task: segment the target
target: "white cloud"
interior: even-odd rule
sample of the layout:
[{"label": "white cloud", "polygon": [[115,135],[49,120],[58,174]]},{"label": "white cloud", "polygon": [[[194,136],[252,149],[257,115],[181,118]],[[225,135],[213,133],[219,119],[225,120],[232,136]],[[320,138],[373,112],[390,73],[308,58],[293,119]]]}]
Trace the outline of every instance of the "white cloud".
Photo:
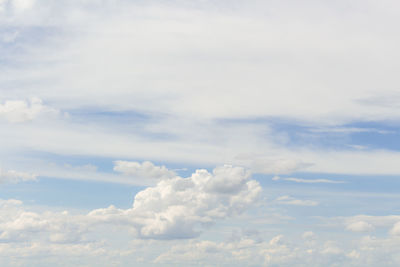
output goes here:
[{"label": "white cloud", "polygon": [[[379,17],[386,13],[391,14],[390,7],[383,8],[377,1],[371,1],[366,5],[355,5],[343,14],[344,1],[314,5],[312,1],[305,1],[304,6],[314,6],[308,9],[286,3],[241,2],[233,9],[230,4],[218,5],[201,1],[187,5],[174,3],[166,4],[155,1],[147,3],[108,1],[77,1],[72,4],[52,3],[46,7],[28,0],[13,0],[14,5],[21,9],[31,9],[37,19],[19,18],[26,23],[65,28],[78,25],[85,29],[85,35],[63,36],[68,41],[74,38],[75,43],[66,42],[65,46],[53,45],[47,56],[61,59],[52,69],[47,65],[42,67],[43,72],[57,78],[58,93],[51,92],[55,84],[46,84],[46,88],[30,89],[56,99],[62,99],[70,92],[68,99],[78,101],[65,101],[65,105],[83,105],[94,99],[96,103],[130,109],[137,106],[141,109],[163,110],[176,114],[191,114],[195,117],[252,117],[275,116],[292,117],[312,121],[316,119],[333,122],[372,117],[382,118],[398,116],[398,111],[393,108],[372,107],[360,104],[356,100],[365,95],[380,96],[397,91],[390,82],[395,76],[391,69],[392,63],[384,57],[373,52],[384,47],[394,55],[399,55],[394,47],[387,45],[396,42],[394,23],[389,23],[388,17],[397,22],[397,17],[390,15],[382,18],[381,23],[388,28],[385,34],[375,29],[367,31],[359,26],[359,19],[367,25],[374,26],[370,20],[362,16],[355,20],[353,13],[371,12]],[[367,65],[378,71],[383,68],[383,76],[388,78],[381,90],[376,90],[378,78],[362,75],[368,70]],[[346,66],[359,66],[351,76],[344,72],[342,62],[346,62]],[[30,53],[45,55],[46,47],[42,51],[39,45]],[[347,44],[339,49],[338,36]],[[157,104],[147,105],[150,95]],[[128,76],[131,70],[138,74],[135,78]],[[314,25],[317,18],[324,27]],[[166,100],[163,94],[175,96]],[[228,101],[217,101],[228,95]],[[312,73],[322,73],[317,79]],[[282,22],[286,22],[290,27],[284,27]],[[259,60],[271,57],[275,60]],[[199,87],[203,90],[187,90]],[[110,83],[119,85],[111,88]],[[220,44],[231,43],[229,47]],[[179,79],[174,73],[181,73]],[[362,49],[354,49],[362,44]],[[369,40],[382,40],[377,43]],[[288,101],[287,95],[293,95]],[[265,12],[272,12],[266,17]],[[381,66],[381,61],[388,62]],[[129,97],[132,92],[135,97]]]},{"label": "white cloud", "polygon": [[275,201],[280,204],[290,205],[301,206],[317,206],[319,203],[316,201],[308,200],[304,200],[296,199],[290,196],[285,195],[285,196],[278,197]]},{"label": "white cloud", "polygon": [[321,253],[323,254],[338,255],[343,253],[343,249],[341,249],[337,243],[337,242],[332,241],[329,241],[325,242],[323,249]]},{"label": "white cloud", "polygon": [[67,211],[61,212],[50,212],[52,211],[38,212],[26,211],[21,201],[13,200],[3,200],[0,204],[3,208],[0,213],[0,241],[5,242],[35,242],[44,238],[50,242],[55,243],[77,243],[85,241],[85,235],[88,231],[89,222],[83,217],[70,215]]},{"label": "white cloud", "polygon": [[[215,5],[209,1],[198,1],[189,5],[174,2],[167,5],[157,1],[142,3],[127,1],[74,1],[68,4],[57,1],[36,2],[25,0],[18,0],[9,5],[2,1],[3,10],[14,5],[26,10],[23,16],[10,12],[0,21],[13,28],[25,27],[18,37],[25,41],[20,46],[24,53],[8,54],[10,64],[4,65],[0,82],[1,88],[18,87],[18,90],[2,90],[2,99],[18,99],[22,96],[34,95],[50,102],[60,109],[80,110],[95,106],[99,111],[138,112],[163,117],[147,127],[172,139],[152,142],[133,131],[123,133],[120,128],[114,132],[111,126],[94,127],[95,122],[86,121],[81,124],[44,125],[40,128],[24,129],[19,142],[12,137],[0,136],[4,143],[15,142],[14,150],[27,148],[55,154],[95,155],[163,161],[166,154],[171,160],[213,165],[228,162],[236,165],[235,156],[245,153],[261,155],[238,163],[257,172],[279,174],[301,170],[322,172],[399,174],[399,153],[391,151],[361,151],[357,154],[346,151],[298,150],[287,149],[284,134],[275,135],[255,123],[222,131],[225,125],[217,127],[220,118],[294,118],[299,125],[305,122],[314,129],[354,132],[361,129],[336,127],[352,121],[399,118],[399,109],[392,105],[370,105],[374,99],[389,98],[398,90],[392,86],[397,78],[392,62],[374,51],[384,50],[396,57],[397,29],[387,19],[399,20],[392,12],[395,8],[382,7],[377,1],[353,5],[343,13],[344,1],[315,5],[307,0],[304,6],[312,5],[311,9],[282,2],[267,3],[242,1],[232,9],[230,4]],[[28,103],[13,103],[1,105],[3,110],[0,116],[12,121],[26,121],[35,116]],[[352,13],[370,12],[378,17],[387,13],[380,22],[386,26],[387,32],[378,31],[370,19],[357,17],[375,30],[366,32]],[[22,112],[3,112],[6,105],[7,109],[16,104]],[[361,96],[370,99],[370,103],[360,103]],[[37,36],[40,41],[31,42],[28,36]],[[364,73],[380,73],[381,79]],[[357,71],[351,75],[342,66]],[[31,34],[37,28],[42,34]]]},{"label": "white cloud", "polygon": [[14,170],[2,170],[0,167],[0,183],[15,183],[29,181],[33,181],[37,180],[37,175],[23,172],[19,172]]},{"label": "white cloud", "polygon": [[360,257],[360,253],[355,250],[352,251],[346,255],[348,257],[352,259],[359,259]]},{"label": "white cloud", "polygon": [[213,266],[217,263],[223,266],[245,266],[250,263],[255,266],[328,266],[332,265],[349,266],[362,266],[363,261],[361,257],[357,257],[355,250],[349,251],[341,243],[330,240],[326,241],[322,244],[318,242],[312,243],[305,243],[301,241],[297,243],[289,240],[282,235],[278,235],[265,242],[257,242],[250,238],[242,238],[228,242],[220,242],[200,240],[192,241],[182,244],[175,245],[155,259],[155,263],[167,264],[184,265],[205,266],[209,265]]},{"label": "white cloud", "polygon": [[15,10],[20,11],[21,11],[25,10],[30,9],[34,6],[35,2],[35,0],[11,0],[11,3]]},{"label": "white cloud", "polygon": [[354,232],[369,232],[373,231],[377,229],[385,229],[391,233],[395,233],[396,223],[400,221],[400,215],[372,216],[374,215],[355,215],[357,216],[341,217],[336,217],[330,218],[326,220],[327,224],[328,225],[337,227],[338,226],[344,227],[347,230]]},{"label": "white cloud", "polygon": [[356,216],[340,218],[339,216],[339,219],[346,220],[344,221],[348,224],[356,222],[361,221],[367,222],[375,227],[387,227],[392,225],[398,221],[400,220],[400,215],[391,215],[383,216],[363,215],[356,215]]},{"label": "white cloud", "polygon": [[346,229],[355,232],[369,232],[374,230],[374,228],[371,224],[364,221],[356,221],[351,223],[346,226]]},{"label": "white cloud", "polygon": [[59,212],[45,211],[34,212],[25,210],[22,202],[15,200],[0,200],[0,241],[12,243],[19,242],[34,242],[39,240],[54,244],[75,244],[93,241],[89,238],[91,233],[102,227],[123,229],[130,231],[133,237],[145,239],[170,239],[193,238],[217,221],[226,219],[243,213],[256,201],[261,189],[260,185],[255,181],[250,179],[250,173],[242,168],[225,165],[214,169],[213,174],[203,170],[199,170],[190,177],[186,178],[177,177],[161,180],[156,186],[147,188],[136,195],[133,203],[133,207],[129,209],[119,209],[113,206],[103,209],[96,209],[85,215],[73,215],[66,211]]},{"label": "white cloud", "polygon": [[365,128],[347,127],[332,127],[328,128],[317,128],[309,130],[312,132],[323,133],[353,133],[372,132],[381,134],[385,134],[394,133],[393,131],[381,130],[373,128]]},{"label": "white cloud", "polygon": [[127,161],[114,161],[114,171],[122,173],[124,175],[130,176],[143,179],[168,179],[176,176],[175,172],[167,169],[165,166],[156,166],[152,163],[148,161],[144,161],[143,163]]},{"label": "white cloud", "polygon": [[302,160],[294,158],[274,157],[268,157],[257,155],[250,154],[246,155],[247,154],[243,154],[235,157],[235,163],[240,164],[250,167],[253,171],[257,173],[272,174],[286,174],[301,170],[307,169],[309,167],[313,164],[304,162]]},{"label": "white cloud", "polygon": [[2,34],[2,41],[5,43],[10,43],[14,42],[17,38],[19,34],[19,32],[18,31],[14,31],[12,32],[7,32]]},{"label": "white cloud", "polygon": [[11,122],[17,123],[18,122],[23,122],[30,121],[36,118],[42,114],[58,114],[58,111],[54,109],[44,105],[41,99],[37,98],[32,98],[29,102],[22,100],[7,100],[4,104],[0,104],[0,118],[2,117]]},{"label": "white cloud", "polygon": [[219,220],[242,213],[256,200],[261,190],[260,186],[255,180],[251,180],[249,172],[242,168],[225,165],[214,169],[212,174],[204,170],[198,170],[189,178],[178,177],[162,180],[154,187],[150,187],[138,193],[135,197],[133,207],[127,210],[121,210],[111,207],[92,211],[88,216],[98,220],[111,223],[124,222],[131,225],[135,230],[138,237],[159,239],[190,238],[198,235],[202,228]]},{"label": "white cloud", "polygon": [[[127,237],[128,230],[139,229],[138,225],[143,221],[150,225],[153,219],[142,210],[131,211],[136,208],[124,210],[112,207],[81,215],[72,214],[66,211],[60,212],[46,210],[36,211],[27,210],[20,200],[0,200],[0,262],[2,266],[28,265],[27,263],[38,265],[35,260],[39,258],[41,266],[52,266],[54,259],[71,256],[81,264],[92,266],[94,262],[101,261],[98,266],[111,266],[115,263],[119,266],[145,266],[155,264],[181,266],[205,266],[218,264],[222,266],[244,266],[250,262],[258,266],[302,266],[306,265],[328,266],[335,264],[342,266],[399,266],[400,258],[394,256],[400,247],[398,236],[383,238],[366,236],[361,238],[337,235],[333,240],[320,237],[309,231],[302,234],[300,239],[276,233],[276,230],[249,235],[244,232],[235,238],[225,241],[218,241],[224,233],[218,230],[219,236],[211,235],[212,240],[203,240],[210,237],[209,233],[200,239],[156,240],[145,239],[132,241],[135,231],[131,231],[131,235]],[[149,208],[148,213],[160,214],[152,205],[145,205]],[[196,173],[192,177],[180,179],[196,180]],[[70,265],[74,264],[67,259],[63,263]],[[177,238],[177,235],[170,235],[169,238]],[[171,195],[165,194],[165,198],[171,198]],[[169,185],[174,185],[174,177]],[[204,194],[205,199],[211,195]],[[14,256],[16,261],[10,261]]]},{"label": "white cloud", "polygon": [[298,183],[323,183],[336,184],[345,183],[344,181],[340,181],[325,179],[305,179],[292,177],[286,178],[281,178],[278,176],[273,177],[274,182],[275,181],[281,180],[290,181]]},{"label": "white cloud", "polygon": [[399,236],[400,234],[400,222],[397,222],[397,224],[396,222],[390,231],[390,234],[397,236]]},{"label": "white cloud", "polygon": [[306,231],[308,232],[304,232],[302,236],[302,238],[306,240],[310,240],[315,239],[316,236],[315,233],[314,233],[311,231]]}]

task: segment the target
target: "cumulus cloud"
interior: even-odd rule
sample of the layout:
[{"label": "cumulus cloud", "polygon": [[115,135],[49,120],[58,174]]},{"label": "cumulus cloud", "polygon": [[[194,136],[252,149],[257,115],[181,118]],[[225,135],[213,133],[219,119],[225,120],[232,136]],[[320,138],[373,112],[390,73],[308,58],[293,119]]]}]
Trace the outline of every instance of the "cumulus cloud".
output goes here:
[{"label": "cumulus cloud", "polygon": [[224,266],[246,266],[250,263],[255,266],[329,266],[333,264],[337,264],[341,266],[353,266],[350,261],[355,260],[357,266],[362,266],[362,262],[357,262],[358,258],[355,250],[349,251],[343,248],[343,244],[330,240],[323,243],[311,242],[306,243],[302,242],[298,243],[288,240],[282,235],[278,235],[265,242],[257,242],[253,239],[249,238],[243,238],[227,242],[219,242],[198,240],[172,246],[169,250],[163,253],[155,259],[155,263],[189,265],[193,264],[200,266],[215,265],[217,262]]},{"label": "cumulus cloud", "polygon": [[7,241],[21,241],[34,238],[36,234],[44,234],[49,241],[55,243],[83,241],[89,228],[108,224],[121,227],[127,227],[137,238],[152,239],[169,239],[192,238],[200,234],[203,228],[211,225],[217,221],[243,213],[255,202],[261,190],[260,185],[254,180],[250,179],[250,173],[243,168],[226,165],[214,169],[212,174],[205,170],[197,170],[191,177],[185,178],[177,177],[161,180],[156,186],[147,188],[136,195],[134,199],[133,207],[129,209],[119,209],[113,206],[103,209],[94,210],[86,215],[78,216],[71,215],[67,212],[48,212],[42,213],[27,211],[20,207],[21,203],[14,200],[0,202],[2,206],[12,206],[17,207],[7,214],[7,210],[0,210],[5,214],[0,214],[0,240]]},{"label": "cumulus cloud", "polygon": [[350,223],[346,226],[346,229],[355,232],[369,232],[374,230],[374,228],[371,224],[364,221],[358,221]]},{"label": "cumulus cloud", "polygon": [[[109,266],[115,263],[133,265],[139,260],[143,264],[170,264],[176,266],[205,266],[218,264],[222,266],[246,266],[249,262],[258,266],[328,266],[335,264],[342,266],[399,266],[400,258],[394,256],[400,247],[399,237],[393,236],[383,239],[367,236],[360,239],[355,238],[350,242],[338,238],[334,240],[320,240],[316,238],[314,233],[309,231],[302,234],[300,241],[281,234],[264,238],[266,233],[246,234],[245,230],[235,238],[224,241],[195,239],[185,240],[153,240],[143,239],[124,243],[124,248],[117,247],[111,243],[122,243],[120,235],[126,237],[127,227],[135,233],[140,229],[139,225],[143,222],[150,224],[154,220],[148,215],[143,215],[143,210],[131,211],[135,208],[125,210],[112,207],[100,210],[95,210],[85,215],[75,215],[65,211],[61,212],[45,211],[28,211],[18,199],[0,200],[0,263],[4,266],[15,266],[16,262],[9,262],[10,257],[15,257],[19,262],[32,263],[38,256],[41,260],[41,264],[52,261],[48,257],[73,256],[82,263],[85,257],[94,256],[98,258],[89,259],[87,265],[91,265],[101,259],[102,263],[98,266]],[[190,177],[181,179],[194,180],[195,174]],[[169,219],[157,213],[161,220]],[[165,198],[172,199],[171,195],[165,193]],[[155,209],[152,205],[152,210],[147,211],[153,213]],[[170,186],[177,184],[171,181]],[[113,233],[109,235],[104,233],[105,228],[107,233]],[[142,236],[136,235],[136,237],[151,238]],[[168,238],[179,238],[174,235]],[[212,192],[220,192],[216,188]],[[203,203],[204,210],[207,203]],[[214,173],[208,175],[218,176]],[[204,194],[205,198],[211,196]],[[66,259],[64,263],[70,262]]]},{"label": "cumulus cloud", "polygon": [[84,217],[71,215],[67,211],[59,212],[52,212],[48,211],[44,212],[40,212],[26,211],[21,201],[12,199],[10,200],[1,200],[0,203],[1,210],[0,211],[0,242],[27,242],[44,239],[44,238],[50,242],[55,243],[77,243],[84,240],[84,235],[88,230],[89,223]]},{"label": "cumulus cloud", "polygon": [[128,161],[114,161],[114,171],[122,173],[124,175],[131,176],[136,178],[151,179],[166,179],[171,178],[176,176],[175,172],[167,169],[165,166],[156,166],[152,163],[148,161],[144,161],[143,163]]},{"label": "cumulus cloud", "polygon": [[338,255],[343,253],[343,249],[341,248],[340,247],[338,243],[333,241],[328,241],[326,242],[325,243],[323,249],[321,253],[323,254],[334,255]]},{"label": "cumulus cloud", "polygon": [[317,206],[319,203],[315,201],[309,200],[303,200],[297,199],[293,197],[286,195],[284,196],[278,197],[275,201],[280,204],[290,205],[301,206]]},{"label": "cumulus cloud", "polygon": [[29,101],[21,100],[7,100],[4,104],[0,104],[0,116],[10,122],[17,123],[23,122],[30,121],[36,118],[42,114],[58,114],[58,111],[43,104],[42,100],[38,98],[33,98]]},{"label": "cumulus cloud", "polygon": [[400,222],[397,222],[397,224],[396,222],[392,228],[391,227],[390,234],[397,236],[399,236],[400,234]]},{"label": "cumulus cloud", "polygon": [[250,180],[250,173],[243,168],[226,165],[214,169],[212,174],[205,170],[197,170],[191,177],[185,178],[178,177],[162,180],[155,187],[150,187],[138,193],[135,197],[133,207],[127,210],[121,210],[111,207],[92,211],[89,216],[101,221],[113,223],[122,222],[132,225],[137,236],[143,238],[165,239],[178,238],[189,238],[197,236],[203,227],[212,224],[217,220],[236,215],[245,211],[257,198],[261,190],[260,185],[254,180]]},{"label": "cumulus cloud", "polygon": [[19,172],[14,170],[4,170],[0,168],[0,183],[15,183],[27,181],[33,181],[37,180],[37,175],[23,172]]},{"label": "cumulus cloud", "polygon": [[314,233],[311,231],[306,231],[308,232],[304,232],[302,235],[302,238],[305,240],[310,240],[315,239],[316,236],[315,233]]},{"label": "cumulus cloud", "polygon": [[344,229],[355,232],[369,232],[374,230],[378,228],[388,229],[400,221],[400,216],[398,215],[377,216],[369,215],[355,215],[357,216],[343,217],[336,217],[328,219],[329,224],[338,225],[342,225],[346,228]]}]

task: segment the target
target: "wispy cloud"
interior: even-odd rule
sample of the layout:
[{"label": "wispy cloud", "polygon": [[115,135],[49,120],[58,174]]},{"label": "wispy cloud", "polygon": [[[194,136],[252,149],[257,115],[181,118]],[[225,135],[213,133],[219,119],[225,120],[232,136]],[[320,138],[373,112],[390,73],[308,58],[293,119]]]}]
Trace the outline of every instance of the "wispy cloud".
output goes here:
[{"label": "wispy cloud", "polygon": [[301,206],[317,206],[319,203],[316,201],[309,200],[305,200],[297,199],[293,197],[285,195],[285,196],[278,197],[275,201],[280,204],[288,205]]},{"label": "wispy cloud", "polygon": [[37,180],[37,176],[38,175],[29,173],[16,171],[14,170],[4,170],[0,168],[0,183],[15,183],[29,181],[35,181]]},{"label": "wispy cloud", "polygon": [[334,180],[324,179],[306,179],[291,177],[286,178],[282,178],[278,176],[275,176],[271,179],[275,181],[281,180],[294,182],[299,183],[307,183],[311,184],[318,183],[339,184],[346,183],[345,181]]}]

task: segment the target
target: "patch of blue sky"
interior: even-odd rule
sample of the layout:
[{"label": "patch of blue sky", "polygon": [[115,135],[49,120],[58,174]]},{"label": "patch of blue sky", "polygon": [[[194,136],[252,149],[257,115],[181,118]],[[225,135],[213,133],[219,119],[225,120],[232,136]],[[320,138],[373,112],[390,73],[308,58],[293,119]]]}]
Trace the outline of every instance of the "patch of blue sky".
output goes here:
[{"label": "patch of blue sky", "polygon": [[[295,173],[288,175],[279,175],[280,179],[278,180],[272,181],[273,175],[254,174],[253,176],[264,186],[268,187],[279,184],[286,188],[293,187],[304,189],[308,188],[315,189],[319,189],[325,188],[334,191],[351,191],[364,192],[379,193],[396,194],[399,192],[400,184],[400,176],[392,175],[348,175],[342,174],[320,173],[308,173],[302,172],[300,173]],[[287,178],[297,178],[307,180],[314,180],[323,179],[331,181],[333,183],[325,182],[313,183],[297,182],[289,180],[284,180]]]},{"label": "patch of blue sky", "polygon": [[370,149],[378,149],[393,150],[400,151],[400,122],[388,122],[359,122],[346,125],[346,127],[352,127],[360,129],[366,129],[363,131],[353,132],[350,136],[352,143],[359,145],[364,146]]},{"label": "patch of blue sky", "polygon": [[[264,188],[264,192],[268,198],[267,201],[271,201],[280,196],[284,195],[288,195],[298,199],[304,199],[318,202],[317,206],[304,207],[284,205],[285,207],[297,216],[307,215],[308,216],[351,216],[355,213],[359,214],[378,215],[389,215],[400,211],[399,197],[400,177],[394,176],[370,176],[346,175],[315,173],[296,173],[291,175],[281,175],[279,180],[272,180],[273,176],[255,174],[254,176]],[[309,180],[324,179],[334,181],[342,181],[345,183],[301,183],[284,179],[292,177]]]},{"label": "patch of blue sky", "polygon": [[266,133],[266,138],[273,138],[273,141],[279,142],[287,148],[306,147],[317,149],[352,150],[379,149],[391,150],[400,151],[400,126],[399,122],[387,121],[367,122],[363,121],[340,125],[332,126],[319,126],[285,118],[271,118],[228,119],[219,120],[222,123],[233,123],[263,125],[269,127],[270,131]]}]

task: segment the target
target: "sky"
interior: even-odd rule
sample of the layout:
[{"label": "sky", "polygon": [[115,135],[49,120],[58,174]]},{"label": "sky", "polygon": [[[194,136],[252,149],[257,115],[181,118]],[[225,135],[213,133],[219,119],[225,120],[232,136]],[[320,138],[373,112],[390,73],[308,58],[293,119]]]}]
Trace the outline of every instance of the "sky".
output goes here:
[{"label": "sky", "polygon": [[400,92],[399,85],[400,55],[399,2],[392,0],[317,1],[313,0],[214,0],[147,0],[0,0],[0,266],[140,266],[400,266]]}]

